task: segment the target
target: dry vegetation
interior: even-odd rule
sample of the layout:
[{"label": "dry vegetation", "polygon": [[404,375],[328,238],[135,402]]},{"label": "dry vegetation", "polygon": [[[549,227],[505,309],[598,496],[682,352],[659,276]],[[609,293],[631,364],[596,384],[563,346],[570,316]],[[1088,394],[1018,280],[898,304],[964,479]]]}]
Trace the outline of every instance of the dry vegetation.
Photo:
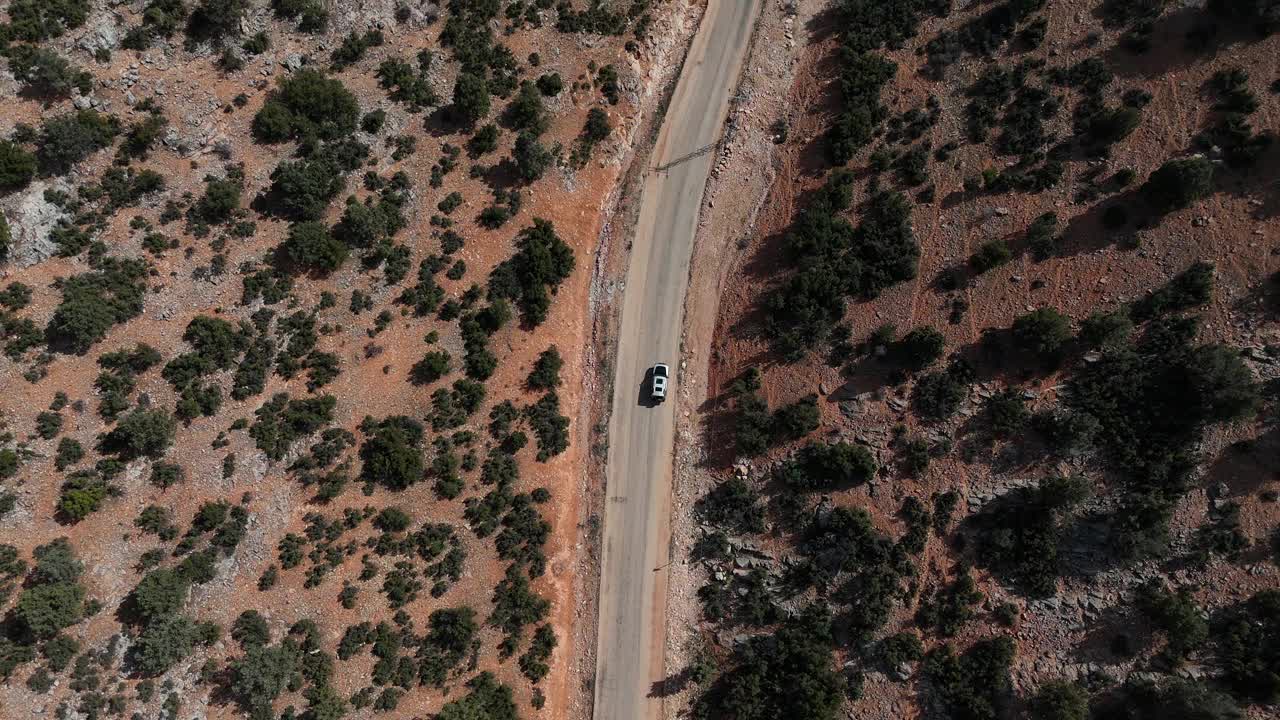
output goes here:
[{"label": "dry vegetation", "polygon": [[837,2],[798,22],[810,40],[787,116],[765,119],[779,144],[778,176],[721,299],[699,445],[716,481],[692,508],[699,529],[680,552],[702,568],[697,642],[664,689],[687,694],[692,717],[1050,718],[1274,718],[1280,700],[1277,610],[1280,606],[1277,402],[1280,365],[1276,126],[1280,115],[1276,3],[1046,2]]},{"label": "dry vegetation", "polygon": [[564,716],[578,681],[569,679],[579,531],[577,416],[589,260],[634,122],[661,2],[228,0],[15,0],[0,4],[0,84],[7,101],[0,115],[0,380],[0,709],[6,717],[271,718]]}]

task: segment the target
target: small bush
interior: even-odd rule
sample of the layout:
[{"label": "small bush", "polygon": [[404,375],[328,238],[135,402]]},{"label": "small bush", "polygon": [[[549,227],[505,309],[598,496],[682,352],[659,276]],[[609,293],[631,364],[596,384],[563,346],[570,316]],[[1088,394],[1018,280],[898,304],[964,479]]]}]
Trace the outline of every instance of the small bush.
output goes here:
[{"label": "small bush", "polygon": [[1069,319],[1053,308],[1044,307],[1015,318],[1012,328],[1013,338],[1020,348],[1046,359],[1054,357],[1072,337]]},{"label": "small bush", "polygon": [[526,381],[528,387],[535,390],[550,390],[560,386],[560,371],[563,365],[563,361],[557,348],[553,345],[539,355]]},{"label": "small bush", "polygon": [[983,273],[1007,263],[1012,259],[1012,252],[1003,240],[993,240],[985,243],[970,257],[969,263],[975,272]]},{"label": "small bush", "polygon": [[1208,195],[1212,187],[1213,173],[1213,164],[1203,156],[1169,161],[1164,164],[1151,175],[1141,189],[1142,194],[1153,208],[1160,212],[1167,212],[1183,208]]}]

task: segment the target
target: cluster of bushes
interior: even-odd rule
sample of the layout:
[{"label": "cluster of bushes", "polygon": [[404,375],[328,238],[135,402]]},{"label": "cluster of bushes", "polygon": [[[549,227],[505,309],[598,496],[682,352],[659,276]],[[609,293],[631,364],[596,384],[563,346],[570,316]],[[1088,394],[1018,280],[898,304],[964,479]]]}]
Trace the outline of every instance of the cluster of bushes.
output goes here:
[{"label": "cluster of bushes", "polygon": [[508,568],[504,577],[494,589],[493,598],[494,607],[487,621],[490,626],[500,629],[504,635],[499,647],[502,657],[508,657],[514,654],[518,647],[524,627],[544,621],[549,611],[550,602],[533,591],[530,586],[528,578],[518,564],[512,564]]},{"label": "cluster of bushes", "polygon": [[394,416],[376,422],[369,418],[362,422],[361,431],[367,436],[359,452],[363,463],[361,475],[367,482],[379,484],[394,490],[403,490],[423,479],[424,471],[421,449],[423,438],[423,427],[417,422],[404,416]]},{"label": "cluster of bushes", "polygon": [[990,57],[1003,45],[1015,37],[1019,25],[1026,24],[1033,14],[1044,6],[1046,0],[1011,0],[1007,2],[997,3],[979,15],[968,20],[953,31],[941,33],[926,44],[925,49],[930,66],[937,75],[966,53],[977,56]]},{"label": "cluster of bushes", "polygon": [[[83,563],[79,561],[66,538],[60,538],[48,544],[37,547],[33,552],[34,566],[13,608],[13,632],[10,638],[0,640],[0,644],[9,644],[9,652],[0,656],[25,655],[27,661],[33,658],[31,646],[51,640],[62,630],[77,623],[87,614],[86,591],[79,582],[84,570]],[[16,577],[23,574],[25,564],[11,559],[5,572]],[[25,651],[14,645],[27,647]],[[14,662],[9,656],[5,662]],[[6,668],[6,677],[11,668]]]},{"label": "cluster of bushes", "polygon": [[[1195,317],[1161,316],[1149,321],[1138,341],[1119,342],[1105,348],[1097,362],[1083,364],[1071,380],[1070,407],[1091,417],[1099,429],[1097,440],[1115,468],[1126,476],[1128,493],[1123,510],[1117,515],[1126,550],[1141,553],[1162,546],[1165,527],[1174,504],[1184,491],[1200,438],[1208,426],[1250,416],[1259,404],[1259,386],[1235,349],[1218,344],[1194,345],[1199,323]],[[1159,290],[1156,295],[1171,294],[1147,312],[1185,308],[1185,298],[1207,297],[1198,288],[1206,277],[1202,268],[1174,280],[1170,287],[1183,290]]]},{"label": "cluster of bushes", "polygon": [[801,492],[811,492],[846,487],[863,483],[872,478],[877,470],[876,462],[866,447],[841,441],[829,444],[820,442],[808,444],[776,471],[775,477],[786,486]]},{"label": "cluster of bushes", "polygon": [[854,177],[840,170],[832,175],[791,227],[785,243],[797,271],[766,297],[767,327],[779,351],[790,360],[799,359],[807,349],[824,340],[843,315],[845,297],[874,297],[891,285],[914,277],[919,253],[909,222],[911,204],[902,194],[879,192],[869,198],[856,228],[841,216],[851,203]]},{"label": "cluster of bushes", "polygon": [[81,27],[86,21],[91,8],[88,0],[13,0],[8,9],[9,23],[0,27],[0,37],[5,40],[16,39],[35,43],[54,38],[60,37],[68,31]]},{"label": "cluster of bushes", "polygon": [[574,252],[555,232],[554,226],[550,221],[534,218],[534,224],[522,230],[516,240],[517,252],[510,258],[498,264],[489,276],[489,295],[491,299],[501,298],[510,300],[520,308],[523,322],[530,326],[537,326],[545,320],[549,311],[552,296],[561,284],[573,271],[575,264]]},{"label": "cluster of bushes", "polygon": [[[417,57],[417,68],[405,61],[398,58],[390,58],[381,62],[376,72],[380,87],[387,91],[390,99],[405,105],[410,112],[418,112],[425,108],[437,106],[440,100],[432,88],[427,74],[431,67],[433,56],[429,51],[421,51]],[[371,131],[366,123],[365,131]]]},{"label": "cluster of bushes", "polygon": [[146,50],[156,39],[172,37],[183,25],[187,19],[187,9],[181,0],[149,0],[143,11],[140,25],[130,29],[120,44],[127,49]]},{"label": "cluster of bushes", "polygon": [[[191,585],[207,583],[215,577],[213,563],[218,553],[230,554],[244,537],[249,517],[244,508],[220,501],[203,503],[197,510],[190,529],[184,536],[175,553],[187,555],[175,568],[156,568],[148,571],[128,598],[122,611],[128,622],[138,633],[128,655],[135,671],[147,676],[162,674],[191,653],[196,643],[209,645],[221,639],[221,629],[215,624],[206,622],[196,623],[182,613]],[[145,511],[138,521],[139,527],[156,529],[162,539],[175,530],[160,513]],[[209,547],[192,553],[200,538],[209,535]],[[236,624],[239,636],[244,637],[246,620],[240,619]],[[149,511],[160,510],[152,506]]]},{"label": "cluster of bushes", "polygon": [[315,433],[332,422],[336,399],[330,395],[322,395],[303,399],[293,399],[286,393],[278,393],[255,412],[255,419],[249,430],[249,434],[254,440],[257,447],[273,460],[281,460],[294,442]]},{"label": "cluster of bushes", "polygon": [[298,22],[298,29],[303,32],[315,34],[323,32],[327,26],[329,15],[328,10],[324,3],[317,0],[271,0],[271,6],[277,17]]},{"label": "cluster of bushes", "polygon": [[731,665],[694,704],[694,716],[700,718],[735,718],[739,720],[764,720],[783,717],[801,717],[816,720],[833,720],[846,699],[847,684],[835,670],[831,655],[833,640],[830,618],[819,609],[810,608],[796,618],[787,621],[770,634],[755,636],[735,648]]},{"label": "cluster of bushes", "polygon": [[136,317],[142,310],[148,266],[144,261],[131,259],[102,258],[92,271],[56,281],[63,297],[46,327],[46,335],[53,348],[81,354],[103,339],[110,327]]},{"label": "cluster of bushes", "polygon": [[569,444],[569,418],[561,414],[558,394],[551,389],[535,402],[524,409],[524,416],[537,439],[538,449],[536,455],[537,461],[544,462],[566,450]]},{"label": "cluster of bushes", "polygon": [[755,490],[745,479],[736,476],[718,484],[695,504],[695,510],[700,518],[718,527],[727,528],[740,533],[759,533],[765,531],[765,513],[758,494]]},{"label": "cluster of bushes", "polygon": [[1256,594],[1239,606],[1228,611],[1216,622],[1213,633],[1216,644],[1216,662],[1223,669],[1225,681],[1234,692],[1254,703],[1274,703],[1280,698],[1280,591],[1266,590]]},{"label": "cluster of bushes", "polygon": [[737,394],[736,405],[738,421],[735,433],[735,440],[738,451],[746,455],[757,455],[772,445],[780,442],[798,439],[819,428],[820,416],[816,396],[810,395],[771,411],[764,400],[755,392],[756,388],[751,388]]},{"label": "cluster of bushes", "polygon": [[139,343],[131,350],[120,350],[102,354],[97,361],[102,370],[95,380],[94,386],[100,395],[98,414],[107,420],[114,420],[118,415],[129,407],[129,397],[135,389],[137,376],[145,372],[159,363],[161,359],[159,352],[145,343]]},{"label": "cluster of bushes", "polygon": [[974,615],[974,609],[986,596],[978,590],[969,568],[961,568],[954,580],[946,585],[935,588],[932,593],[923,597],[915,615],[916,624],[924,629],[933,629],[940,637],[954,637]]},{"label": "cluster of bushes", "polygon": [[320,220],[331,201],[344,189],[347,174],[361,167],[368,155],[368,147],[349,138],[328,143],[302,158],[282,161],[270,175],[271,185],[261,200],[264,207],[274,214],[293,221]]},{"label": "cluster of bushes", "polygon": [[825,339],[844,314],[845,297],[873,297],[892,284],[914,277],[919,250],[910,227],[910,202],[898,193],[878,192],[869,199],[856,229],[840,215],[852,201],[852,177],[850,173],[838,172],[832,175],[812,203],[802,211],[787,235],[787,248],[798,270],[764,300],[768,330],[780,351],[790,359],[799,359],[806,349]]},{"label": "cluster of bushes", "polygon": [[898,48],[908,39],[915,36],[922,16],[926,11],[939,16],[947,14],[947,6],[934,0],[912,0],[889,7],[867,0],[842,0],[835,8],[840,20],[839,24],[843,50],[839,79],[841,94],[841,110],[829,132],[828,154],[834,163],[843,165],[868,143],[888,113],[880,101],[882,89],[896,73],[897,66],[874,51],[883,47]]},{"label": "cluster of bushes", "polygon": [[5,52],[8,58],[10,71],[23,86],[26,92],[46,100],[69,97],[74,90],[87,95],[92,87],[92,75],[76,67],[52,50],[23,44],[10,46]]},{"label": "cluster of bushes", "polygon": [[1010,683],[1008,671],[1015,652],[1015,644],[1007,636],[978,641],[962,654],[957,655],[948,644],[930,653],[925,660],[925,673],[938,696],[945,711],[953,717],[969,720],[994,720],[1002,716]]},{"label": "cluster of bushes", "polygon": [[1065,531],[1065,522],[1071,511],[1088,495],[1088,486],[1082,477],[1048,477],[1035,488],[1019,488],[1001,497],[966,522],[976,539],[975,561],[992,570],[1003,582],[1031,596],[1044,597],[1054,594],[1059,573],[1059,543]]},{"label": "cluster of bushes", "polygon": [[322,649],[318,627],[312,621],[302,620],[293,625],[286,636],[276,644],[258,643],[258,637],[250,634],[242,645],[243,654],[228,663],[229,678],[227,690],[243,711],[253,717],[263,717],[272,715],[271,705],[285,690],[296,690],[308,686],[304,693],[312,707],[306,712],[318,711],[318,706],[328,707],[324,715],[310,715],[314,717],[340,717],[345,711],[346,703],[336,696],[330,685],[334,668],[333,657]]}]

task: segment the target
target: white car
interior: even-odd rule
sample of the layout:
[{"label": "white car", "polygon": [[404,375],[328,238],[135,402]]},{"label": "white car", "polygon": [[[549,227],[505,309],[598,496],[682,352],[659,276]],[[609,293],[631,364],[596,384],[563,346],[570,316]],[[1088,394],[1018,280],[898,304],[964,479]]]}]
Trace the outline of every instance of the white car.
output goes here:
[{"label": "white car", "polygon": [[665,364],[659,363],[654,365],[651,371],[651,386],[650,390],[652,399],[661,402],[666,396],[669,377],[669,367]]}]

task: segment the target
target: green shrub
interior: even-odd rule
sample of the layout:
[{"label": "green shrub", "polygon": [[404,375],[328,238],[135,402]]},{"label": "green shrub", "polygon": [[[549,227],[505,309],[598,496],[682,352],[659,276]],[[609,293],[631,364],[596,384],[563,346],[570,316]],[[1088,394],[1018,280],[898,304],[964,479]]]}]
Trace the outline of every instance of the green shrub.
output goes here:
[{"label": "green shrub", "polygon": [[423,385],[432,383],[448,374],[451,370],[451,358],[448,352],[441,350],[426,353],[410,370],[410,379],[416,385]]},{"label": "green shrub", "polygon": [[168,614],[148,623],[129,648],[129,654],[133,665],[143,676],[154,676],[162,674],[190,655],[193,649],[196,634],[191,620],[176,614]]},{"label": "green shrub", "polygon": [[1254,595],[1242,604],[1228,610],[1214,629],[1213,638],[1216,645],[1216,662],[1224,672],[1225,680],[1232,690],[1240,696],[1259,703],[1274,703],[1280,696],[1280,591],[1265,590]]},{"label": "green shrub", "polygon": [[66,174],[75,165],[93,153],[108,146],[120,131],[119,121],[115,117],[103,115],[90,109],[53,117],[45,121],[38,136],[36,157],[43,172],[54,175]]},{"label": "green shrub", "polygon": [[554,159],[552,152],[543,145],[532,132],[523,131],[517,136],[512,153],[512,159],[517,176],[526,183],[531,183],[541,178],[552,163]]},{"label": "green shrub", "polygon": [[1179,678],[1166,678],[1158,683],[1151,680],[1136,680],[1128,682],[1112,695],[1113,701],[1104,704],[1100,711],[1114,716],[1118,712],[1122,712],[1124,717],[1134,720],[1160,720],[1164,718],[1193,718],[1197,720],[1237,720],[1247,716],[1231,697],[1198,681],[1186,680]]},{"label": "green shrub", "polygon": [[11,192],[15,190],[22,190],[36,175],[36,156],[7,140],[0,140],[0,192]]},{"label": "green shrub", "polygon": [[318,274],[326,275],[339,269],[347,259],[348,251],[346,244],[333,236],[324,222],[302,222],[291,226],[283,248],[290,261],[299,267]]},{"label": "green shrub", "polygon": [[978,641],[962,655],[956,656],[950,646],[945,645],[929,654],[925,663],[926,674],[932,683],[945,711],[956,720],[994,720],[1000,716],[1004,696],[1009,686],[1008,668],[1013,658],[1015,645],[1007,636]]},{"label": "green shrub", "polygon": [[916,662],[924,657],[924,650],[923,645],[918,635],[909,631],[901,631],[885,638],[879,642],[879,658],[884,667],[891,672],[896,670],[902,665]]},{"label": "green shrub", "polygon": [[1079,338],[1087,347],[1094,348],[1110,349],[1124,346],[1129,340],[1134,328],[1133,323],[1128,314],[1122,310],[1109,313],[1096,312],[1082,322]]},{"label": "green shrub", "polygon": [[557,387],[561,384],[560,371],[563,366],[563,361],[556,346],[552,345],[540,354],[529,374],[525,384],[530,388],[536,390],[549,390]]},{"label": "green shrub", "polygon": [[894,351],[895,356],[900,364],[906,369],[912,371],[920,371],[927,367],[941,357],[945,346],[945,340],[943,334],[932,327],[920,326],[913,329],[897,342]]},{"label": "green shrub", "polygon": [[485,117],[490,111],[489,89],[484,75],[464,71],[458,74],[454,87],[452,103],[449,108],[449,114],[455,123],[468,128]]},{"label": "green shrub", "polygon": [[476,158],[496,150],[498,146],[499,129],[495,124],[490,123],[480,126],[468,141],[467,146],[469,152],[472,157]]},{"label": "green shrub", "polygon": [[9,48],[9,68],[16,79],[24,84],[27,92],[46,99],[70,97],[73,89],[83,95],[87,95],[92,91],[93,76],[73,65],[52,50],[25,45],[14,45]]},{"label": "green shrub", "polygon": [[37,414],[35,427],[37,435],[43,439],[48,440],[53,438],[61,431],[63,424],[63,419],[60,413],[45,411]]},{"label": "green shrub", "polygon": [[1030,418],[1030,414],[1025,405],[1025,400],[1021,392],[1015,388],[1008,388],[991,396],[986,402],[986,410],[990,420],[993,433],[999,437],[1005,437],[1014,436],[1021,432]]},{"label": "green shrub", "polygon": [[255,441],[256,446],[272,460],[281,460],[294,442],[316,432],[332,422],[336,399],[329,394],[302,399],[291,399],[287,393],[279,393],[255,412],[255,420],[248,432]]},{"label": "green shrub", "polygon": [[1153,172],[1141,189],[1142,194],[1155,210],[1162,212],[1167,212],[1183,208],[1208,195],[1212,187],[1213,173],[1213,164],[1203,156],[1169,161]]},{"label": "green shrub", "polygon": [[363,463],[361,475],[367,482],[380,484],[392,490],[404,490],[423,479],[424,471],[421,450],[423,438],[423,428],[418,422],[406,417],[394,415],[376,423],[366,419],[366,427],[361,426],[367,437],[359,452]]},{"label": "green shrub", "polygon": [[355,132],[360,116],[357,100],[338,79],[328,78],[317,70],[303,69],[280,80],[278,88],[270,94],[253,120],[252,131],[255,138],[261,142],[274,143],[295,139],[307,141],[341,139]]},{"label": "green shrub", "polygon": [[1002,582],[1025,594],[1035,597],[1046,597],[1054,593],[1060,572],[1059,545],[1072,510],[1088,496],[1088,486],[1081,477],[1049,477],[1034,488],[1020,488],[1003,495],[967,521],[967,526],[974,532],[977,548],[976,559],[995,574]]},{"label": "green shrub", "polygon": [[557,643],[555,633],[551,626],[545,624],[538,627],[534,635],[528,651],[519,658],[519,666],[521,671],[531,682],[536,684],[549,673],[550,668],[547,662]]},{"label": "green shrub", "polygon": [[1012,259],[1012,253],[1007,244],[1002,240],[993,240],[985,243],[970,257],[969,263],[975,272],[983,273],[1007,263]]},{"label": "green shrub", "polygon": [[84,456],[84,449],[80,442],[72,438],[65,437],[60,439],[57,448],[55,458],[55,469],[61,471],[79,462]]},{"label": "green shrub", "polygon": [[444,705],[434,720],[468,720],[481,717],[491,720],[517,720],[518,716],[515,706],[511,689],[507,686],[498,682],[490,672],[486,671],[481,673],[467,683],[467,694]]},{"label": "green shrub", "polygon": [[19,596],[13,610],[13,615],[23,635],[34,640],[50,639],[60,630],[80,621],[83,615],[85,592],[81,586],[72,582],[51,582],[28,587]]},{"label": "green shrub", "polygon": [[164,568],[159,568],[146,573],[132,593],[130,609],[143,624],[150,624],[158,620],[174,616],[185,605],[190,585],[190,581],[178,572]]},{"label": "green shrub", "polygon": [[147,265],[143,261],[106,258],[99,262],[96,270],[61,281],[62,299],[45,330],[51,344],[81,354],[103,339],[111,326],[132,319],[142,311]]},{"label": "green shrub", "polygon": [[1021,349],[1045,358],[1050,358],[1056,355],[1072,337],[1069,319],[1052,307],[1042,307],[1016,318],[1012,327],[1012,334],[1015,342]]},{"label": "green shrub", "polygon": [[406,104],[410,112],[417,112],[424,108],[437,106],[440,101],[433,89],[428,75],[430,55],[430,51],[424,51],[418,54],[418,67],[415,71],[412,65],[400,59],[392,58],[383,61],[379,66],[376,73],[380,86],[389,92],[389,97],[394,101]]},{"label": "green shrub", "polygon": [[510,655],[525,626],[543,621],[550,609],[550,602],[533,592],[530,587],[528,579],[516,563],[508,567],[504,577],[495,588],[493,595],[494,607],[487,622],[491,626],[502,630],[505,636],[501,648],[505,655]]},{"label": "green shrub", "polygon": [[1142,321],[1184,311],[1207,304],[1211,300],[1214,281],[1214,265],[1203,262],[1196,262],[1159,289],[1147,295],[1134,303],[1131,308],[1131,314],[1135,320]]},{"label": "green shrub", "polygon": [[1088,694],[1077,684],[1063,680],[1044,682],[1030,701],[1034,716],[1039,720],[1088,720],[1089,716]]},{"label": "green shrub", "polygon": [[131,459],[145,456],[155,458],[161,457],[172,443],[177,425],[169,414],[160,410],[147,410],[139,409],[132,412],[119,421],[115,428],[100,438],[99,452],[115,454],[124,459]]},{"label": "green shrub", "polygon": [[874,297],[891,284],[914,277],[919,253],[909,222],[911,205],[902,194],[879,192],[870,197],[856,229],[841,214],[851,204],[853,176],[838,170],[794,222],[786,237],[787,253],[798,269],[765,299],[766,327],[776,347],[789,362],[800,359],[806,350],[825,340],[843,315],[846,297]]},{"label": "green shrub", "polygon": [[566,450],[569,444],[569,437],[568,433],[569,419],[561,414],[558,396],[554,391],[548,391],[536,402],[525,409],[525,415],[538,440],[538,450],[536,457],[538,461],[544,462]]},{"label": "green shrub", "polygon": [[954,581],[944,586],[936,588],[930,597],[923,598],[915,616],[916,623],[922,628],[933,629],[943,637],[954,637],[974,615],[973,608],[985,598],[984,594],[978,590],[969,568],[961,568]]},{"label": "green shrub", "polygon": [[[271,183],[268,195],[270,212],[295,221],[320,220],[331,201],[344,189],[346,173],[356,168],[367,154],[368,148],[357,143],[348,143],[340,147],[335,143],[302,159],[282,161],[270,175]],[[345,234],[347,229],[341,222],[335,230],[335,235],[350,245],[354,244]]]},{"label": "green shrub", "polygon": [[953,360],[944,371],[937,371],[921,376],[915,385],[912,395],[912,406],[916,413],[926,421],[939,422],[948,418],[958,410],[960,404],[968,394],[970,384],[974,376],[973,369],[964,360]]},{"label": "green shrub", "polygon": [[549,115],[543,103],[542,95],[533,83],[526,81],[520,84],[520,88],[515,97],[504,110],[502,120],[511,129],[523,132],[528,132],[535,136],[543,134],[548,128],[550,121]]},{"label": "green shrub", "polygon": [[199,0],[190,13],[186,32],[194,40],[199,41],[208,40],[217,42],[230,35],[240,34],[241,21],[249,6],[249,0]]},{"label": "green shrub", "polygon": [[830,650],[832,643],[830,620],[817,610],[810,609],[797,618],[787,621],[770,634],[754,636],[735,649],[732,664],[697,702],[695,713],[735,718],[739,720],[770,720],[783,717],[806,718],[812,720],[834,720],[843,703],[842,682],[834,668]]},{"label": "green shrub", "polygon": [[533,225],[522,230],[516,240],[517,252],[510,258],[498,264],[491,273],[489,280],[489,298],[505,298],[513,301],[520,307],[524,322],[534,326],[541,324],[549,311],[551,296],[572,272],[575,265],[573,250],[559,238],[552,223],[535,217]]},{"label": "green shrub", "polygon": [[802,492],[809,492],[844,487],[863,483],[874,477],[877,467],[875,460],[865,447],[843,442],[829,444],[819,442],[809,444],[802,448],[794,459],[788,461],[777,470],[776,477],[787,486]]},{"label": "green shrub", "polygon": [[1210,635],[1208,622],[1204,620],[1199,609],[1189,591],[1182,589],[1171,593],[1156,579],[1139,586],[1135,599],[1135,604],[1144,617],[1165,633],[1166,645],[1163,653],[1166,658],[1174,662],[1181,662],[1193,651],[1205,644]]},{"label": "green shrub", "polygon": [[732,528],[741,533],[761,533],[765,527],[764,509],[761,505],[759,495],[743,478],[733,477],[717,485],[696,503],[695,509],[700,518],[711,524],[727,528]]},{"label": "green shrub", "polygon": [[62,36],[65,32],[78,28],[86,22],[90,9],[89,0],[14,0],[9,6],[8,11],[9,19],[8,34],[14,38],[31,42],[37,42]]},{"label": "green shrub", "polygon": [[537,79],[536,84],[539,91],[544,95],[549,97],[553,97],[559,94],[563,88],[563,81],[559,73],[544,73]]}]

